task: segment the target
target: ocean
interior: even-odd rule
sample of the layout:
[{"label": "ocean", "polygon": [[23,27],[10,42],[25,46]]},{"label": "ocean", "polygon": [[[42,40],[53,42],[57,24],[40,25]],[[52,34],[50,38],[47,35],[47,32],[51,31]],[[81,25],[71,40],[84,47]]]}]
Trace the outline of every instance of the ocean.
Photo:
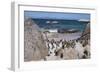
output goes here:
[{"label": "ocean", "polygon": [[79,32],[83,32],[86,26],[87,23],[88,25],[88,22],[84,22],[75,20],[58,20],[54,19],[56,20],[52,19],[32,19],[40,28],[47,29],[69,29],[67,30],[71,29],[75,29],[81,31]]}]

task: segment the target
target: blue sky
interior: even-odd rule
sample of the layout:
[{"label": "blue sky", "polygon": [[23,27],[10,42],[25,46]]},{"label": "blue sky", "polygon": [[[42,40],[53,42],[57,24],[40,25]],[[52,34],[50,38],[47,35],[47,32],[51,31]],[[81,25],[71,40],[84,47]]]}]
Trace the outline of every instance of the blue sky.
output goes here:
[{"label": "blue sky", "polygon": [[45,12],[31,11],[24,11],[24,15],[26,19],[28,17],[29,18],[42,19],[60,19],[73,20],[80,20],[81,19],[90,20],[90,14],[80,13],[68,13],[54,12]]}]

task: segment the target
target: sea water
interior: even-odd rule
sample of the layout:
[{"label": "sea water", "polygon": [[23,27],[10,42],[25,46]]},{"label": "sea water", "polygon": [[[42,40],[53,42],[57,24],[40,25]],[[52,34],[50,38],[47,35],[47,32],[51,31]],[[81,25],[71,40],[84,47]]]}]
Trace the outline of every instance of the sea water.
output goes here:
[{"label": "sea water", "polygon": [[40,28],[47,29],[69,29],[67,30],[71,29],[75,29],[81,31],[79,32],[83,32],[86,26],[87,23],[88,25],[88,22],[84,22],[76,20],[58,20],[54,19],[56,20],[52,19],[33,19],[33,20]]}]

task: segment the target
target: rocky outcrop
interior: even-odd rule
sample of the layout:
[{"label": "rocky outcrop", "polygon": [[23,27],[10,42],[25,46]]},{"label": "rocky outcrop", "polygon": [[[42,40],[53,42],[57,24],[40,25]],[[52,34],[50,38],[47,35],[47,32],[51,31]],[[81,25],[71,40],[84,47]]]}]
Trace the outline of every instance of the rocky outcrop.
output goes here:
[{"label": "rocky outcrop", "polygon": [[80,38],[76,39],[80,41],[84,48],[88,43],[90,46],[90,34],[91,36],[90,32],[91,34],[90,29],[90,23],[88,23],[85,28],[85,29],[82,34]]},{"label": "rocky outcrop", "polygon": [[80,38],[86,39],[90,39],[90,24],[89,22],[86,26],[86,27],[83,33],[82,32],[82,37]]},{"label": "rocky outcrop", "polygon": [[46,57],[48,53],[48,49],[47,48],[44,40],[40,30],[38,26],[37,27],[37,23],[36,25],[35,22],[31,19],[26,19],[24,23],[24,61],[29,61],[40,60],[44,58],[45,58],[45,55]]}]

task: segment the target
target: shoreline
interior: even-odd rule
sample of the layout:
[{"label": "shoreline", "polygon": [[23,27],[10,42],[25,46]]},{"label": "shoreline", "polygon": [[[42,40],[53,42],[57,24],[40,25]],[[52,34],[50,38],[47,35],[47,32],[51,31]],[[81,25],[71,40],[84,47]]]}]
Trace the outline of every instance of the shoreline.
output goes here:
[{"label": "shoreline", "polygon": [[57,41],[62,40],[62,39],[68,41],[77,39],[81,37],[82,33],[83,32],[70,33],[64,33],[66,34],[62,33],[51,32],[49,33],[43,34],[44,38],[45,39],[52,40],[53,39]]}]

